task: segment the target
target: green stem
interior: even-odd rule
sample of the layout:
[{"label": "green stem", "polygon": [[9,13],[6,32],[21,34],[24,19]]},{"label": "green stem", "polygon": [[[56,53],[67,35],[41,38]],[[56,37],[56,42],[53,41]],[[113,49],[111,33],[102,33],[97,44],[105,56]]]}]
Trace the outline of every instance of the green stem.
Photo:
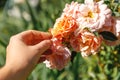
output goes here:
[{"label": "green stem", "polygon": [[32,9],[32,8],[29,3],[28,0],[25,0],[28,7],[29,12],[32,20],[33,25],[35,30],[38,30],[38,28],[40,25],[35,16],[35,14],[33,10]]},{"label": "green stem", "polygon": [[0,44],[4,46],[5,47],[8,45],[6,44],[0,39]]}]

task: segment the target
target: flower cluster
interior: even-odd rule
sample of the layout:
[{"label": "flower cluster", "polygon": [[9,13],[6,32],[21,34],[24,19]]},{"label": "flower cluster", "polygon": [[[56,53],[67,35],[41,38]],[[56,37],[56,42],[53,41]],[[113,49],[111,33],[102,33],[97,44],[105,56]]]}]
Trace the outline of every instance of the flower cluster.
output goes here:
[{"label": "flower cluster", "polygon": [[95,54],[99,51],[102,44],[103,43],[105,43],[107,45],[116,45],[120,44],[120,18],[116,18],[111,15],[112,13],[112,12],[107,6],[104,2],[103,0],[101,1],[95,2],[92,0],[85,0],[85,3],[81,4],[80,4],[77,2],[73,2],[70,4],[66,4],[62,14],[56,21],[53,28],[50,31],[53,36],[51,40],[52,40],[53,43],[50,49],[51,50],[51,54],[50,55],[46,55],[46,59],[44,62],[44,64],[45,62],[47,67],[56,69],[60,70],[64,68],[70,60],[71,54],[71,52],[69,51],[73,50],[77,52],[80,52],[83,57],[85,57],[92,54],[94,55]]}]

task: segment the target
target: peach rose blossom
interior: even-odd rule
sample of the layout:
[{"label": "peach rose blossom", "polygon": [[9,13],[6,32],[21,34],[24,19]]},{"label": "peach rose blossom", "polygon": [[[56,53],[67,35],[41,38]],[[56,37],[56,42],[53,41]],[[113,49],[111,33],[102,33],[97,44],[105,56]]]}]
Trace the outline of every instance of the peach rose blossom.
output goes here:
[{"label": "peach rose blossom", "polygon": [[70,61],[71,53],[69,49],[61,44],[61,40],[60,42],[57,38],[54,38],[52,39],[53,43],[50,49],[50,50],[47,51],[45,57],[46,58],[44,62],[42,62],[46,64],[46,67],[53,69],[57,69],[60,70],[64,68],[68,63]]},{"label": "peach rose blossom", "polygon": [[69,38],[69,37],[75,30],[75,28],[76,30],[78,26],[75,19],[71,17],[67,17],[65,16],[57,19],[55,24],[52,30],[51,31],[51,32],[54,38],[55,37],[59,39],[65,38]]},{"label": "peach rose blossom", "polygon": [[62,17],[63,16],[73,16],[71,17],[75,18],[79,25],[79,27],[84,27],[82,28],[86,27],[90,28],[91,31],[96,31],[103,27],[104,23],[105,25],[105,20],[110,18],[111,14],[111,10],[108,8],[106,4],[103,4],[103,1],[95,2],[92,1],[94,0],[85,0],[85,4],[79,4],[76,2],[72,2],[69,6],[69,4],[66,5],[63,11]]},{"label": "peach rose blossom", "polygon": [[101,38],[96,36],[92,33],[89,31],[85,29],[79,33],[79,35],[72,37],[70,41],[71,45],[75,51],[81,52],[82,56],[84,57],[92,54],[96,54],[96,53],[99,49],[101,45]]}]

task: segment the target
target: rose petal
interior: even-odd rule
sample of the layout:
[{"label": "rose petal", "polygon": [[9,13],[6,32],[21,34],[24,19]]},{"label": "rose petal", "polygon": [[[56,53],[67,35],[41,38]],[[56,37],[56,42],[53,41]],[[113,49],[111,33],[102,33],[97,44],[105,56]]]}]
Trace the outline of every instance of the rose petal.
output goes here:
[{"label": "rose petal", "polygon": [[56,38],[52,39],[53,43],[53,44],[50,49],[51,49],[52,53],[49,55],[44,56],[46,57],[46,59],[43,63],[47,64],[46,65],[46,67],[48,67],[52,69],[56,69],[61,70],[67,65],[70,60],[71,54],[70,50],[66,47],[62,45],[60,41],[58,41]]},{"label": "rose petal", "polygon": [[78,36],[75,36],[70,39],[70,43],[74,50],[80,52],[81,52],[82,56],[84,57],[89,55],[94,54],[99,50],[101,43],[101,38],[99,35],[98,37],[96,36],[92,33],[85,29],[84,30],[80,32]]}]

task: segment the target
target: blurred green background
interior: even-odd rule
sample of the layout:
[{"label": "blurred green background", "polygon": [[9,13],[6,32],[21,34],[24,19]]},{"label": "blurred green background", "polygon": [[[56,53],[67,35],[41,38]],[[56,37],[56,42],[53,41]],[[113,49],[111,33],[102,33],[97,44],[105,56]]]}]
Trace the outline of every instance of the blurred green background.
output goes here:
[{"label": "blurred green background", "polygon": [[[0,67],[1,67],[5,64],[6,54],[6,50],[5,50],[11,36],[15,34],[25,30],[32,29],[43,31],[48,31],[48,29],[54,25],[56,19],[61,15],[62,11],[65,6],[66,3],[71,3],[71,1],[76,1],[80,3],[84,2],[84,0],[25,0],[0,0]],[[78,53],[75,57],[73,61],[68,64],[64,69],[60,71],[56,70],[53,70],[46,68],[44,64],[39,64],[30,75],[27,80],[120,80],[120,45],[116,46],[117,47],[112,47],[104,45],[103,47],[102,45],[100,52],[96,55],[91,56],[86,58],[82,58],[81,56],[82,55]],[[120,17],[120,0],[105,0],[105,4],[107,4],[112,11],[114,13],[111,15],[118,17]]]}]

